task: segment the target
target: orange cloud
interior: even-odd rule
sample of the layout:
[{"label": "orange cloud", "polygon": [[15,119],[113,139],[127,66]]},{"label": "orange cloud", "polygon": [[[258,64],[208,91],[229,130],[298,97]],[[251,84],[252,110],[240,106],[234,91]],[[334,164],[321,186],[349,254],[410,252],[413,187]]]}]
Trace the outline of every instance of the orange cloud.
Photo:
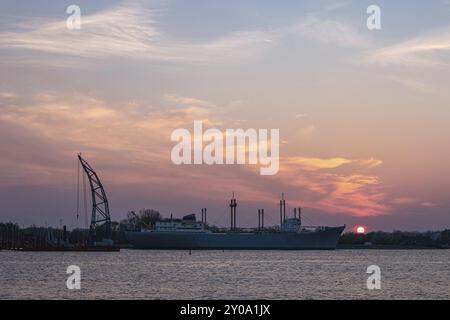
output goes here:
[{"label": "orange cloud", "polygon": [[[206,125],[216,126],[221,124],[221,120],[213,116],[214,105],[208,101],[172,95],[171,106],[157,109],[135,101],[111,104],[99,99],[81,94],[64,95],[53,92],[41,92],[32,96],[31,100],[12,105],[5,96],[0,102],[3,111],[0,115],[0,125],[12,128],[8,132],[11,138],[2,139],[0,148],[5,156],[1,158],[6,172],[2,172],[3,178],[13,172],[28,172],[21,178],[14,181],[29,184],[44,183],[60,180],[44,178],[42,167],[47,164],[36,164],[36,153],[45,146],[52,146],[51,151],[63,156],[73,156],[80,151],[91,153],[89,158],[98,163],[115,166],[113,174],[107,176],[121,183],[171,183],[171,177],[184,176],[183,168],[178,168],[170,162],[170,151],[172,147],[170,135],[173,130],[180,127],[191,128],[194,120],[202,119]],[[20,133],[27,132],[27,141],[36,141],[33,146],[26,149],[19,145],[5,145]],[[13,180],[9,179],[4,183],[9,183]],[[17,160],[18,153],[22,159]],[[131,160],[133,167],[129,169]],[[163,102],[168,103],[166,98]]]},{"label": "orange cloud", "polygon": [[382,164],[381,160],[370,158],[370,159],[322,158],[289,157],[281,161],[281,179],[285,180],[290,186],[301,190],[304,195],[301,202],[302,204],[325,212],[339,214],[345,214],[357,216],[366,216],[383,215],[390,212],[390,208],[386,203],[386,196],[381,187],[380,177],[371,174],[367,174],[366,171]]},{"label": "orange cloud", "polygon": [[342,158],[334,158],[324,159],[318,158],[296,157],[287,157],[286,161],[288,165],[297,165],[301,166],[303,170],[310,170],[329,169],[336,168],[342,165],[353,162],[354,161]]},{"label": "orange cloud", "polygon": [[[382,215],[389,212],[379,177],[366,172],[381,164],[381,159],[349,159],[341,157],[320,158],[316,157],[288,157],[280,159],[280,173],[272,177],[261,177],[257,166],[175,166],[170,160],[171,143],[169,138],[172,130],[180,127],[191,128],[194,120],[203,119],[209,125],[221,125],[228,117],[222,112],[213,115],[213,110],[222,109],[214,104],[203,100],[172,95],[164,97],[163,102],[173,105],[159,109],[134,102],[120,104],[109,104],[102,100],[83,95],[63,96],[50,92],[34,95],[31,103],[20,106],[6,105],[0,115],[0,123],[11,127],[10,135],[28,131],[31,139],[39,139],[33,146],[24,149],[19,146],[0,146],[3,151],[9,149],[7,156],[3,157],[2,175],[7,177],[7,172],[24,172],[20,179],[10,176],[0,183],[9,183],[13,180],[21,184],[73,183],[70,173],[76,171],[63,161],[73,158],[77,151],[84,151],[89,159],[102,169],[102,175],[109,185],[131,185],[140,186],[138,192],[155,195],[177,188],[177,197],[202,198],[206,193],[209,199],[224,201],[225,193],[235,191],[243,201],[273,204],[279,192],[284,191],[292,195],[292,203],[332,213],[360,216]],[[37,156],[45,145],[49,149],[47,156],[60,162],[48,165]]]}]

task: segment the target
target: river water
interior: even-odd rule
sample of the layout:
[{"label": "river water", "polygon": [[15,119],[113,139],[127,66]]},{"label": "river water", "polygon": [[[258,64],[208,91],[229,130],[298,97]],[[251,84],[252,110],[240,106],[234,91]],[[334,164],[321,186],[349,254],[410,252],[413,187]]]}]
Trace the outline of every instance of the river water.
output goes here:
[{"label": "river water", "polygon": [[[61,252],[22,252],[0,251],[0,299],[450,299],[450,250],[346,250],[324,251],[191,251],[159,251],[123,250],[119,252],[83,252],[79,253]],[[66,273],[68,265],[78,265],[81,271],[81,290],[69,290],[65,283],[70,274]],[[369,265],[378,265],[381,271],[381,290],[368,290],[366,283],[369,276],[366,272]]]}]

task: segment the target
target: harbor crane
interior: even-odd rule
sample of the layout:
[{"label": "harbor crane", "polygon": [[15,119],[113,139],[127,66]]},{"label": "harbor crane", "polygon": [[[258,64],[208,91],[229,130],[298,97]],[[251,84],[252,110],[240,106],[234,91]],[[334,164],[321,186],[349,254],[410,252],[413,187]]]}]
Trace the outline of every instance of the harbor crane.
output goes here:
[{"label": "harbor crane", "polygon": [[92,203],[92,209],[90,229],[91,235],[95,236],[97,228],[104,228],[105,234],[107,238],[111,236],[111,223],[108,200],[103,186],[96,172],[89,164],[81,155],[79,152],[78,157],[79,161],[89,181],[91,191]]}]

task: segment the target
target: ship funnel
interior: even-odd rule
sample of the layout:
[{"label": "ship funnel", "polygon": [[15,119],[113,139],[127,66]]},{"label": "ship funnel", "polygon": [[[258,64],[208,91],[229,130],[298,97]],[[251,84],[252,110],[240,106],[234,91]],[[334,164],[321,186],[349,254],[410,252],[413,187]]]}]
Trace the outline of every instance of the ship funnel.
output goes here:
[{"label": "ship funnel", "polygon": [[258,229],[261,229],[261,211],[262,210],[258,209]]},{"label": "ship funnel", "polygon": [[65,224],[63,227],[63,242],[66,243],[67,239],[67,229]]},{"label": "ship funnel", "polygon": [[283,202],[284,194],[282,194],[282,199],[280,201],[279,212],[280,210],[280,229],[283,223]]},{"label": "ship funnel", "polygon": [[233,199],[230,200],[230,206],[229,204],[230,208],[230,230],[233,230]]},{"label": "ship funnel", "polygon": [[206,210],[207,212],[206,208],[202,208],[202,223],[206,223]]},{"label": "ship funnel", "polygon": [[258,229],[263,229],[264,227],[264,209],[258,209]]},{"label": "ship funnel", "polygon": [[233,196],[231,200],[230,201],[230,221],[231,219],[230,224],[230,230],[236,229],[236,212],[237,202],[234,196],[234,192],[233,191]]},{"label": "ship funnel", "polygon": [[264,228],[264,209],[261,209],[261,226],[263,230]]},{"label": "ship funnel", "polygon": [[234,220],[233,218],[234,225],[234,229],[236,229],[236,220],[237,220],[236,216],[236,212],[237,202],[235,198],[234,200]]},{"label": "ship funnel", "polygon": [[286,202],[284,198],[284,191],[282,194],[282,197],[280,201],[280,227],[281,227],[284,221],[285,219],[286,221]]}]

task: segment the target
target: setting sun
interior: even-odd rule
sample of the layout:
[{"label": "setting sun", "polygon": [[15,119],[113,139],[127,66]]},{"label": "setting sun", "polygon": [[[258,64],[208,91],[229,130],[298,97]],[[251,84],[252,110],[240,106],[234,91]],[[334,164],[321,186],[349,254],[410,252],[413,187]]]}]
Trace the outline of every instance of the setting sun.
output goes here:
[{"label": "setting sun", "polygon": [[364,234],[366,232],[366,228],[362,226],[358,226],[356,229],[356,233],[359,234]]}]

